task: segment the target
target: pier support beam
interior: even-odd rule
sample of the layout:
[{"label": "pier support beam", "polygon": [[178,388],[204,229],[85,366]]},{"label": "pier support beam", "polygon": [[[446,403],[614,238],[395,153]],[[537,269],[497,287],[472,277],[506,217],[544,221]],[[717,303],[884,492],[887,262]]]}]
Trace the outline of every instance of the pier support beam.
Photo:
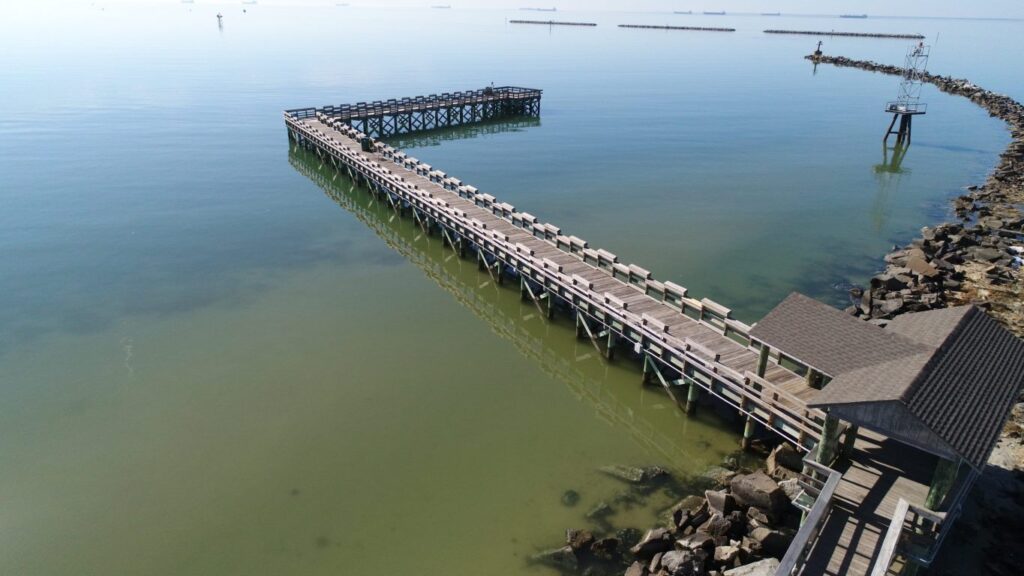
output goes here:
[{"label": "pier support beam", "polygon": [[757,422],[753,417],[748,415],[745,422],[742,440],[741,441],[741,447],[744,451],[750,448],[757,426]]},{"label": "pier support beam", "polygon": [[841,451],[841,456],[848,458],[852,455],[859,430],[859,426],[851,424],[846,430],[843,445]]},{"label": "pier support beam", "polygon": [[614,360],[615,352],[615,347],[617,343],[618,338],[612,329],[609,326],[608,330],[607,343],[605,354],[605,357],[609,360]]},{"label": "pier support beam", "polygon": [[808,366],[806,377],[807,386],[813,389],[821,389],[821,384],[823,380],[823,375],[818,371]]},{"label": "pier support beam", "polygon": [[697,406],[700,396],[700,388],[696,381],[691,380],[688,384],[688,390],[685,408],[685,413],[688,415],[693,415],[696,411]]},{"label": "pier support beam", "polygon": [[937,511],[954,485],[959,469],[959,463],[951,460],[940,458],[936,466],[925,503],[926,508],[930,510]]},{"label": "pier support beam", "polygon": [[840,420],[835,417],[827,414],[823,424],[822,437],[817,448],[816,461],[828,467],[835,458],[838,441]]}]

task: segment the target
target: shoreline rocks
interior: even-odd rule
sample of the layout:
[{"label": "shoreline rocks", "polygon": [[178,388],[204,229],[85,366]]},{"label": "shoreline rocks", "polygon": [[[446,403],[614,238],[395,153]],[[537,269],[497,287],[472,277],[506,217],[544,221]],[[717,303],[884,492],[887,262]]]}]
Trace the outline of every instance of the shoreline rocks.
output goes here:
[{"label": "shoreline rocks", "polygon": [[[665,525],[652,527],[643,533],[631,528],[615,531],[607,521],[613,509],[602,502],[595,507],[600,521],[595,529],[568,529],[563,545],[532,556],[531,561],[548,565],[567,575],[610,576],[722,576],[726,574],[761,574],[771,566],[776,566],[794,537],[799,524],[800,510],[792,505],[788,492],[763,470],[742,470],[724,475],[712,489],[703,490],[703,495],[690,495],[682,498],[660,515]],[[645,491],[656,483],[664,493],[676,497],[686,492],[672,491],[673,487],[682,485],[660,467],[609,466],[598,469],[626,483],[635,491]],[[797,474],[785,466],[801,465],[799,454],[794,447],[782,445],[773,451],[773,466],[782,478]]]}]

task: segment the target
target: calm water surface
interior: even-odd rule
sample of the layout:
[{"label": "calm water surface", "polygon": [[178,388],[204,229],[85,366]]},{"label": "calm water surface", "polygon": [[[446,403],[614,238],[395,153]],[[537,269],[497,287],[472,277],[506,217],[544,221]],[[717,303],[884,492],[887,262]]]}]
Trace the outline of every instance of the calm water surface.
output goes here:
[{"label": "calm water surface", "polygon": [[[767,37],[759,30],[774,27],[941,33],[931,68],[1024,98],[1024,79],[988,55],[1021,52],[1021,25],[1011,22],[723,17],[712,24],[739,28],[735,35],[619,30],[616,23],[712,25],[699,16],[565,13],[566,18],[600,22],[596,29],[517,27],[504,22],[516,12],[247,7],[83,8],[45,15],[6,5],[0,9],[0,481],[0,574],[152,574],[527,573],[524,557],[557,541],[594,503],[614,498],[621,486],[595,471],[605,463],[662,464],[684,481],[721,462],[736,446],[735,423],[707,409],[687,420],[659,392],[640,388],[637,365],[601,362],[565,319],[546,324],[513,290],[498,289],[477,271],[302,153],[290,152],[280,115],[287,108],[508,84],[544,88],[542,120],[404,139],[416,156],[564,229],[755,320],[793,289],[841,304],[847,285],[866,281],[887,247],[946,215],[948,198],[987,173],[1008,138],[1003,126],[966,101],[925,89],[930,113],[915,125],[914,145],[899,170],[884,169],[882,105],[896,94],[895,79],[851,70],[812,67],[802,58],[816,43],[809,37]],[[905,41],[826,40],[828,52],[900,63]],[[615,526],[645,526],[664,498],[615,514]],[[567,488],[583,496],[575,508],[559,504]]]}]

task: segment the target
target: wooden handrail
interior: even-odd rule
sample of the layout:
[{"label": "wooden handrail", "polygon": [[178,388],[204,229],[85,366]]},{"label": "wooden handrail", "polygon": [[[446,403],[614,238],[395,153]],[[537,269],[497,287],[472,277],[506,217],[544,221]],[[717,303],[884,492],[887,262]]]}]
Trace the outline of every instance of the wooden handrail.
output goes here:
[{"label": "wooden handrail", "polygon": [[827,473],[827,478],[813,505],[806,515],[805,519],[775,572],[775,576],[792,576],[799,573],[803,566],[807,553],[814,542],[823,523],[829,512],[834,494],[842,477],[839,472],[805,458],[804,465],[818,472]]}]

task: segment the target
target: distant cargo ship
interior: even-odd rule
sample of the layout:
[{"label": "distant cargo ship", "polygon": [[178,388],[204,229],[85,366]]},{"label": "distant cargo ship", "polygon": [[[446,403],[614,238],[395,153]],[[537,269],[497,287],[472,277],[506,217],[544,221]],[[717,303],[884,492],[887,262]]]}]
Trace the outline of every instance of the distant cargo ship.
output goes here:
[{"label": "distant cargo ship", "polygon": [[839,18],[859,19],[864,19],[868,18],[868,14],[843,14],[839,16],[841,17]]},{"label": "distant cargo ship", "polygon": [[781,13],[779,12],[764,12],[766,13],[761,13],[762,16],[781,16]]}]

